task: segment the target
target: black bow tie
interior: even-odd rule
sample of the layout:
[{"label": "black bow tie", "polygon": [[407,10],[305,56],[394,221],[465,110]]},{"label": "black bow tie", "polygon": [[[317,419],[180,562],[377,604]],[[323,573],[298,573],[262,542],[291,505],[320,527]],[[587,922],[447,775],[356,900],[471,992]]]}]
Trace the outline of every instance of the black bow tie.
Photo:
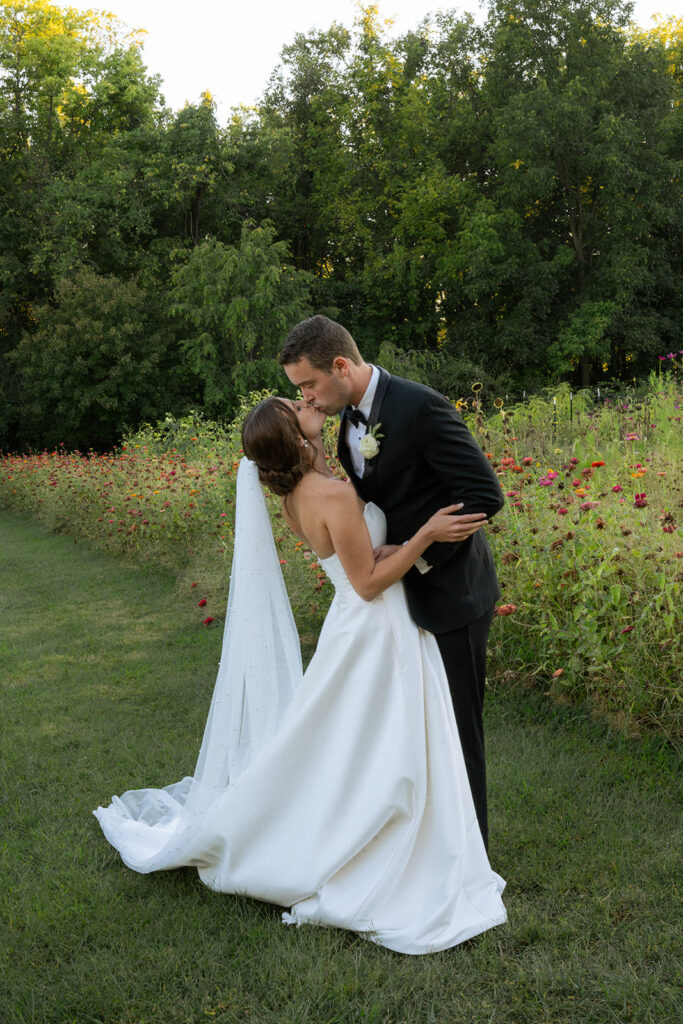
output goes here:
[{"label": "black bow tie", "polygon": [[357,427],[361,424],[368,426],[368,421],[364,414],[358,409],[350,405],[346,410],[346,417],[353,425]]}]

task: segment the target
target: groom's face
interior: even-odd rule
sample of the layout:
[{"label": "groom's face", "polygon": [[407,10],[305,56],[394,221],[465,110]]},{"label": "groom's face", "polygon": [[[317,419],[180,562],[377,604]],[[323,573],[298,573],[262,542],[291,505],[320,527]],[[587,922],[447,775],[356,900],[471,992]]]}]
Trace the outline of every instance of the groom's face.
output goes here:
[{"label": "groom's face", "polygon": [[304,401],[327,415],[335,415],[349,404],[351,387],[348,377],[348,369],[347,360],[340,358],[333,361],[331,371],[322,370],[312,366],[307,358],[303,357],[299,361],[285,365],[284,370],[292,384],[300,389]]}]

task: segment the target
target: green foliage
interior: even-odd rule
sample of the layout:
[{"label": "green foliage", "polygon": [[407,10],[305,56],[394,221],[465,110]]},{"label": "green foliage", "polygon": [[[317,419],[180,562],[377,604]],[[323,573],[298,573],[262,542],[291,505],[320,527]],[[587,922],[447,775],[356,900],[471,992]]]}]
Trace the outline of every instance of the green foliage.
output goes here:
[{"label": "green foliage", "polygon": [[98,447],[122,432],[125,424],[138,422],[154,411],[158,404],[166,339],[154,321],[154,306],[145,290],[135,284],[81,270],[71,280],[63,279],[58,284],[54,303],[36,307],[33,311],[34,329],[24,335],[11,358],[16,367],[22,406],[26,414],[24,440],[34,444]]},{"label": "green foliage", "polygon": [[275,229],[268,223],[258,226],[245,222],[239,246],[230,246],[210,238],[194,248],[186,261],[173,274],[172,311],[182,325],[184,336],[180,343],[189,366],[202,382],[204,407],[209,415],[225,415],[231,412],[238,396],[259,387],[276,387],[281,377],[276,357],[290,326],[310,313],[309,301],[310,275],[286,263],[289,253],[287,243],[275,241]]},{"label": "green foliage", "polygon": [[578,361],[589,360],[593,362],[609,363],[611,353],[609,341],[609,328],[617,310],[617,304],[613,302],[595,301],[584,301],[559,331],[557,343],[552,347],[552,356],[557,368],[563,372],[570,372],[573,365]]},{"label": "green foliage", "polygon": [[[683,349],[681,305],[681,20],[672,19],[645,30],[629,24],[629,5],[618,0],[491,0],[485,25],[454,11],[437,14],[397,39],[390,37],[374,6],[360,7],[352,31],[338,25],[299,34],[287,45],[258,105],[234,110],[226,126],[219,125],[210,95],[174,113],[162,108],[158,80],[146,72],[139,37],[126,34],[114,17],[53,6],[43,0],[11,0],[0,6],[0,233],[0,443],[14,447],[35,432],[19,396],[18,362],[5,359],[35,327],[34,311],[54,302],[62,279],[86,270],[146,289],[168,336],[162,391],[174,397],[148,409],[151,418],[199,407],[208,417],[228,416],[240,392],[276,385],[273,354],[292,323],[313,308],[345,323],[371,361],[388,345],[418,366],[452,394],[465,393],[468,375],[517,394],[565,379],[576,385],[647,376],[660,352]],[[138,341],[154,360],[158,333],[151,317]],[[47,390],[40,421],[53,400]]]}]

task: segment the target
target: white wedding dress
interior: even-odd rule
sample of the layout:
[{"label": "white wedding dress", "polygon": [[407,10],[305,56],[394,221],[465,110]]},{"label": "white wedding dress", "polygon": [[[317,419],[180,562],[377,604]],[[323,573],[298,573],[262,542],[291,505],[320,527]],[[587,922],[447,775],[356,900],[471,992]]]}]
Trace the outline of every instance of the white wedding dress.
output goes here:
[{"label": "white wedding dress", "polygon": [[[474,811],[443,665],[434,636],[417,628],[410,617],[401,584],[395,584],[369,604],[354,592],[336,555],[320,561],[336,592],[309,667],[280,705],[280,711],[258,739],[251,726],[248,755],[226,775],[224,742],[219,772],[208,770],[220,710],[214,697],[195,777],[164,789],[130,791],[95,813],[106,836],[131,868],[144,872],[193,864],[208,887],[225,893],[241,893],[291,909],[282,918],[288,924],[316,923],[353,930],[399,953],[421,954],[448,948],[507,920],[501,895],[505,882],[490,868]],[[378,506],[368,504],[364,514],[374,547],[385,541],[385,518]],[[240,700],[242,731],[249,712],[244,695]]]}]

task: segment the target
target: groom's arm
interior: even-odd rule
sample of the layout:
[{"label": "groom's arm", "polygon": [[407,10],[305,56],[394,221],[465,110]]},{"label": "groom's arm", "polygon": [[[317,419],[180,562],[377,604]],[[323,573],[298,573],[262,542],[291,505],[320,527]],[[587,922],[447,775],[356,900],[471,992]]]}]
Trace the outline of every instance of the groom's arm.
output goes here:
[{"label": "groom's arm", "polygon": [[450,402],[435,393],[427,396],[415,423],[416,444],[422,456],[432,468],[454,501],[464,503],[460,514],[485,512],[488,518],[494,515],[504,506],[503,493],[497,476],[481,448]]},{"label": "groom's arm", "polygon": [[[502,490],[495,472],[478,444],[451,403],[438,394],[432,393],[425,397],[415,422],[415,443],[421,455],[432,469],[454,502],[463,502],[462,514],[483,512],[490,518],[503,508],[504,500]],[[466,540],[449,545],[434,544],[424,554],[425,561],[436,566],[443,564]]]}]

